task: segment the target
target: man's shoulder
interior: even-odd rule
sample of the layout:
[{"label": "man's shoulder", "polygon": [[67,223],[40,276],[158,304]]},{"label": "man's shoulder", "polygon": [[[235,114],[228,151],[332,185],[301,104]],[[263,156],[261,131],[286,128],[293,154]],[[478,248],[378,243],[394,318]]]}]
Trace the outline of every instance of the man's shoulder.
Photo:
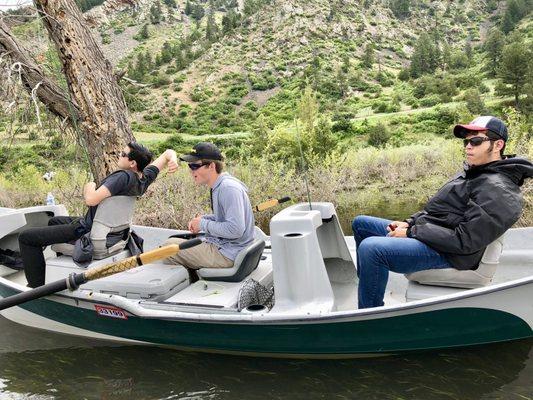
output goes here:
[{"label": "man's shoulder", "polygon": [[246,186],[241,181],[236,178],[232,176],[230,176],[220,182],[220,188],[225,190],[230,189],[237,189],[241,191],[246,191]]}]

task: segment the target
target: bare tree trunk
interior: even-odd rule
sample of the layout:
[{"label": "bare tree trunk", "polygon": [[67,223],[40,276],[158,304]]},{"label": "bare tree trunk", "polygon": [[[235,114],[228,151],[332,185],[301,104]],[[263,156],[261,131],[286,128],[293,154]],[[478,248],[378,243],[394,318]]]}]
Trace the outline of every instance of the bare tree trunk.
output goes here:
[{"label": "bare tree trunk", "polygon": [[7,56],[13,65],[17,64],[20,69],[20,75],[23,85],[29,93],[38,85],[36,92],[38,99],[54,114],[63,119],[69,120],[71,124],[78,119],[78,107],[74,104],[65,96],[64,91],[53,81],[47,78],[26,49],[18,43],[5,23],[0,18],[0,57]]},{"label": "bare tree trunk", "polygon": [[81,12],[73,0],[33,0],[51,39],[55,44],[69,88],[72,100],[77,104],[79,115],[79,128],[82,140],[89,154],[89,160],[94,178],[98,182],[116,168],[119,153],[123,146],[134,139],[127,117],[128,113],[126,103],[113,71],[111,63],[105,58],[99,46],[93,37]]}]

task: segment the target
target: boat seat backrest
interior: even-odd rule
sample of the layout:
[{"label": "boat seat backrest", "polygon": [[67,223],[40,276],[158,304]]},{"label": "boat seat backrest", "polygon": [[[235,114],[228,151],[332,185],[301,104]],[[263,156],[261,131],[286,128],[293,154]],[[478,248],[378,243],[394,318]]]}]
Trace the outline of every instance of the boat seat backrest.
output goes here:
[{"label": "boat seat backrest", "polygon": [[[113,196],[105,199],[98,205],[93,222],[90,234],[90,239],[94,246],[93,255],[93,259],[99,260],[115,254],[121,251],[126,247],[129,237],[129,229],[131,225],[135,206],[136,197],[130,196]],[[67,255],[72,255],[74,250],[74,245],[69,243],[61,243],[52,246],[52,250]],[[109,234],[117,233],[115,240],[110,240]],[[121,238],[120,232],[124,232]]]},{"label": "boat seat backrest", "polygon": [[234,262],[233,268],[202,268],[198,270],[198,275],[205,280],[215,280],[229,282],[240,282],[255,270],[258,265],[265,247],[265,241],[261,240],[255,239],[251,244],[239,252]]},{"label": "boat seat backrest", "polygon": [[458,270],[453,268],[435,269],[431,269],[415,272],[410,274],[406,274],[407,279],[425,285],[447,286],[461,288],[474,288],[486,286],[491,282],[496,270],[503,248],[504,235],[503,235],[488,245],[484,253],[481,261],[477,269],[473,270]]}]

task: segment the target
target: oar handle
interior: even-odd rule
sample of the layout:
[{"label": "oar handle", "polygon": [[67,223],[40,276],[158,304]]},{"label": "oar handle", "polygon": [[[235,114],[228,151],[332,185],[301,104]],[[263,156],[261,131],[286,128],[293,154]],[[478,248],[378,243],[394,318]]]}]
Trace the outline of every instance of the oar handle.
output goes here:
[{"label": "oar handle", "polygon": [[290,200],[290,197],[286,196],[279,199],[271,199],[259,204],[254,207],[254,211],[260,212],[277,205]]}]

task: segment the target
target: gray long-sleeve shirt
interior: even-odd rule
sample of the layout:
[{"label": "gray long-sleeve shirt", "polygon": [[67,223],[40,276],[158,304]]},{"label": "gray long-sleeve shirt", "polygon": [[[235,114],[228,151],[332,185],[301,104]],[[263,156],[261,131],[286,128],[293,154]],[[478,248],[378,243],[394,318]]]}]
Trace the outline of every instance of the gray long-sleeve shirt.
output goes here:
[{"label": "gray long-sleeve shirt", "polygon": [[254,226],[255,222],[249,198],[247,193],[248,189],[242,182],[227,173],[222,173],[216,181],[212,189],[213,209],[214,214],[207,215],[203,216],[200,222],[200,228],[206,233],[206,242],[215,244],[223,255],[229,259],[234,260],[239,252],[250,244],[251,244],[254,238]]}]

